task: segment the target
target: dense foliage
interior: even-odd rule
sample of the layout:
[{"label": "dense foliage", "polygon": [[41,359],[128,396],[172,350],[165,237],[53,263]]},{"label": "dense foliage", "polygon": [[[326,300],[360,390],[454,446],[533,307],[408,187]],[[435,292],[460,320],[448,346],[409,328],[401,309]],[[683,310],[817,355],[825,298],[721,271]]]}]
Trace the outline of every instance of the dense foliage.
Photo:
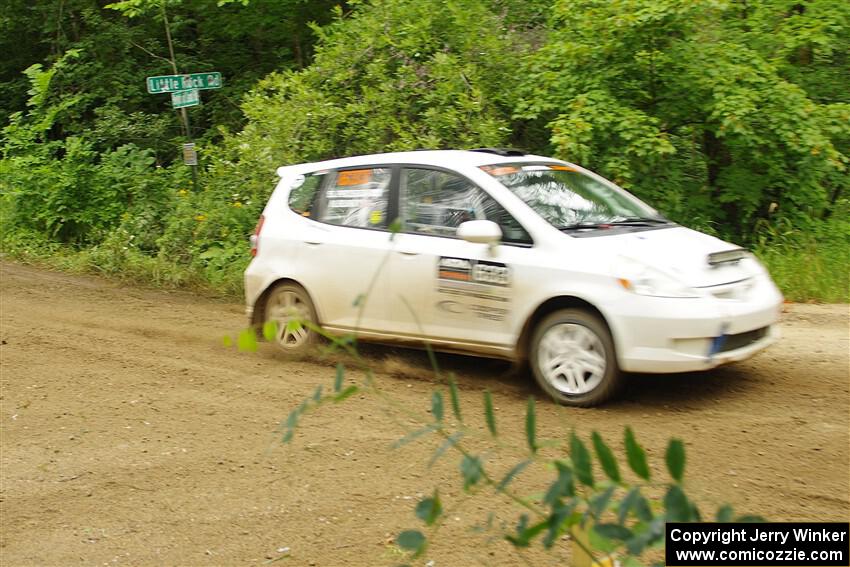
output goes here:
[{"label": "dense foliage", "polygon": [[[696,1],[692,0],[380,0],[347,2],[284,0],[127,0],[106,5],[90,0],[8,0],[0,18],[0,43],[6,56],[0,63],[0,210],[3,222],[2,248],[20,256],[56,253],[55,242],[74,247],[83,262],[105,271],[175,282],[201,281],[235,293],[245,260],[245,241],[274,182],[275,167],[287,163],[387,150],[508,145],[576,161],[612,178],[675,219],[754,247],[768,260],[791,298],[847,299],[848,200],[850,180],[850,5],[839,0]],[[178,161],[178,148],[187,135],[167,96],[145,93],[144,77],[171,73],[220,70],[226,86],[202,92],[202,106],[189,109],[190,133],[201,149],[200,185],[193,189],[188,168]],[[802,263],[821,266],[817,277],[806,282],[793,278]]]}]

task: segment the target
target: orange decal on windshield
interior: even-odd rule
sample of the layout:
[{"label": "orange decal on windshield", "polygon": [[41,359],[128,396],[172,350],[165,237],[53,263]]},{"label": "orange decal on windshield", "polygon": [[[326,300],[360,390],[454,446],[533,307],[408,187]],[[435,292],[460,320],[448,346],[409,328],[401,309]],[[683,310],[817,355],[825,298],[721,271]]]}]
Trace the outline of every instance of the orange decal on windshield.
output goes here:
[{"label": "orange decal on windshield", "polygon": [[509,166],[481,166],[481,169],[487,173],[493,176],[498,176],[517,173],[521,170],[517,167]]},{"label": "orange decal on windshield", "polygon": [[576,171],[576,169],[568,166],[560,165],[553,165],[549,166],[551,170],[560,171]]},{"label": "orange decal on windshield", "polygon": [[367,169],[365,170],[348,170],[339,172],[336,184],[338,186],[357,186],[367,184],[371,179],[371,170]]}]

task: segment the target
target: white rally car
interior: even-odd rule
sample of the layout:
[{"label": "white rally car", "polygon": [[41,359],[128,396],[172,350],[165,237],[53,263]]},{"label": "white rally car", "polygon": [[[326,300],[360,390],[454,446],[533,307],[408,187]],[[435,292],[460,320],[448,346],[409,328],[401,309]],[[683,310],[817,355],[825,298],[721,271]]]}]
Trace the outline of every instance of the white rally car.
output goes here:
[{"label": "white rally car", "polygon": [[484,149],[467,151],[422,151],[360,156],[278,168],[280,180],[260,218],[252,243],[253,259],[245,273],[246,308],[254,326],[277,321],[277,345],[288,352],[303,349],[318,338],[311,328],[285,324],[292,319],[310,320],[332,334],[356,334],[360,339],[416,345],[429,344],[436,349],[528,361],[539,385],[557,402],[585,407],[603,402],[619,388],[622,371],[661,373],[700,370],[747,358],[775,341],[782,297],[764,268],[751,254],[729,243],[670,222],[640,200],[601,177],[572,163],[510,150]]}]

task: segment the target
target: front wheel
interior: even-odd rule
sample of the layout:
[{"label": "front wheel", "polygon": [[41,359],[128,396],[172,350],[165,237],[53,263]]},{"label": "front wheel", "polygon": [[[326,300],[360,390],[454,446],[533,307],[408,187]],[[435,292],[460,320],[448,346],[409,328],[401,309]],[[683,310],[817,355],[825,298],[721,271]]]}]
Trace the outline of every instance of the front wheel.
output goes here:
[{"label": "front wheel", "polygon": [[[318,323],[314,306],[307,292],[301,286],[291,283],[284,283],[276,286],[270,291],[265,303],[264,322],[274,322],[276,326],[276,332],[274,342],[279,349],[288,353],[299,354],[306,351],[319,340],[315,328]],[[294,321],[301,323],[297,325],[290,324]]]},{"label": "front wheel", "polygon": [[535,327],[530,346],[530,363],[534,376],[540,387],[556,401],[564,405],[583,407],[598,405],[613,396],[621,386],[622,378],[617,362],[611,334],[604,322],[597,316],[581,309],[564,309],[549,314]]}]

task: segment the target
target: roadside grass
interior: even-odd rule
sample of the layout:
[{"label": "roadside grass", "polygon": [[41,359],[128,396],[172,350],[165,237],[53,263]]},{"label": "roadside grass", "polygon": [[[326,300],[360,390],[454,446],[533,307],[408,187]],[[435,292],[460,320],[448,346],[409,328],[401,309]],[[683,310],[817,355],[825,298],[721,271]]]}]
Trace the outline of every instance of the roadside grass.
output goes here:
[{"label": "roadside grass", "polygon": [[810,231],[791,228],[788,223],[779,222],[761,234],[753,248],[754,253],[761,259],[787,300],[797,302],[850,303],[850,218],[836,216],[831,220],[818,224]]},{"label": "roadside grass", "polygon": [[756,254],[764,263],[787,300],[797,302],[850,303],[850,254],[848,245],[834,242],[819,244],[813,240],[798,246],[778,246],[755,249]]},{"label": "roadside grass", "polygon": [[96,274],[119,282],[165,289],[183,289],[194,290],[209,295],[234,299],[240,298],[242,292],[241,267],[237,270],[218,271],[214,273],[195,266],[189,266],[170,260],[162,255],[152,256],[135,249],[108,241],[92,247],[80,248],[47,240],[41,233],[17,228],[0,232],[0,255],[19,262],[77,274]]}]

